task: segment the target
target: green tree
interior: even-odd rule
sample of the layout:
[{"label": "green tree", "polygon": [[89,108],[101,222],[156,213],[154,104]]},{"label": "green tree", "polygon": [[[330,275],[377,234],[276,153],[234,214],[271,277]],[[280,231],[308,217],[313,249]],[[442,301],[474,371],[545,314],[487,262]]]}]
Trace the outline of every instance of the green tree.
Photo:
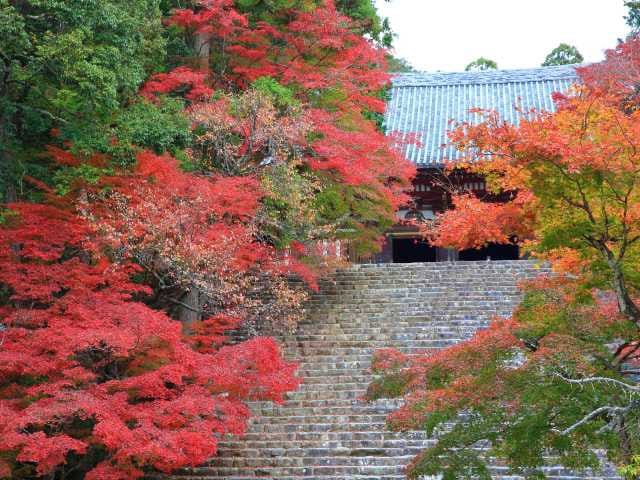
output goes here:
[{"label": "green tree", "polygon": [[470,63],[465,67],[465,71],[481,71],[495,69],[499,68],[495,61],[488,59],[484,57],[480,57]]},{"label": "green tree", "polygon": [[543,61],[542,66],[551,66],[575,64],[582,63],[584,58],[575,46],[572,46],[562,42],[558,47],[554,48],[546,57],[544,63]]},{"label": "green tree", "polygon": [[89,148],[98,145],[108,145],[110,139],[106,137],[115,118],[126,104],[132,101],[142,81],[165,60],[159,0],[73,0],[62,2],[55,0],[27,0],[19,2],[0,0],[0,142],[2,192],[5,199],[16,199],[21,178],[27,175],[38,175],[37,168],[26,160],[43,145],[50,142],[52,129],[60,137]]},{"label": "green tree", "polygon": [[[368,34],[381,45],[385,47],[391,47],[393,40],[393,33],[390,26],[389,19],[380,17],[376,8],[374,0],[336,0],[336,6],[340,11],[354,20],[360,26],[363,34]],[[384,0],[387,2],[391,0]]]},{"label": "green tree", "polygon": [[406,59],[394,56],[390,54],[387,57],[388,71],[394,73],[401,73],[416,72],[416,70]]},{"label": "green tree", "polygon": [[640,1],[626,1],[625,5],[628,9],[628,16],[625,17],[627,23],[632,29],[632,33],[637,33],[640,29]]}]

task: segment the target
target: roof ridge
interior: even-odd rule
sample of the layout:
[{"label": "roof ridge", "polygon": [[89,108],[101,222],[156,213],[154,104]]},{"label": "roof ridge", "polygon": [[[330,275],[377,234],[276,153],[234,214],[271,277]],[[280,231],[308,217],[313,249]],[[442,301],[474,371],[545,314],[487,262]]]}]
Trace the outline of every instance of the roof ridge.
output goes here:
[{"label": "roof ridge", "polygon": [[558,79],[577,78],[576,68],[579,64],[521,69],[488,70],[473,72],[413,72],[394,75],[392,79],[392,86],[397,87],[474,84],[478,85],[485,84],[492,84],[515,83],[530,81],[550,81]]},{"label": "roof ridge", "polygon": [[578,68],[589,65],[588,63],[575,63],[573,64],[543,66],[520,68],[504,68],[469,71],[457,71],[453,70],[449,71],[416,71],[399,73],[396,75],[420,75],[443,74],[489,74],[497,72],[513,72],[536,71],[565,70]]}]

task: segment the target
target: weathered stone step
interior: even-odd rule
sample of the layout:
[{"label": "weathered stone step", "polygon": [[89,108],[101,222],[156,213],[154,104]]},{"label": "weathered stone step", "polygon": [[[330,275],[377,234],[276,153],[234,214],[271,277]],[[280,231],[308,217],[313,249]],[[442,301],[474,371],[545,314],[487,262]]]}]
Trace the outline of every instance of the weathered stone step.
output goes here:
[{"label": "weathered stone step", "polygon": [[323,478],[327,475],[336,476],[342,476],[342,478],[351,478],[352,475],[368,475],[376,477],[387,475],[402,475],[405,467],[404,464],[398,464],[402,459],[396,459],[396,465],[372,466],[363,464],[359,465],[339,466],[335,465],[316,465],[304,467],[248,467],[244,466],[222,467],[201,467],[192,469],[193,474],[197,476],[210,476],[212,475],[224,478],[234,475],[242,474],[249,475],[262,475],[263,477],[277,479],[288,476],[299,476],[315,478]]},{"label": "weathered stone step", "polygon": [[[431,323],[427,323],[422,325],[414,325],[405,327],[402,332],[398,332],[397,329],[381,327],[364,330],[359,334],[337,333],[330,334],[312,333],[301,333],[296,338],[285,337],[282,342],[288,345],[305,344],[308,342],[329,342],[335,344],[343,344],[346,342],[361,341],[379,341],[382,339],[391,341],[396,340],[414,340],[449,337],[458,334],[460,330],[444,324]],[[466,331],[471,332],[472,328],[468,327]]]},{"label": "weathered stone step", "polygon": [[357,375],[352,374],[348,375],[346,371],[340,375],[328,376],[317,373],[319,372],[308,371],[304,372],[299,372],[299,375],[302,379],[304,385],[314,385],[318,384],[321,385],[341,383],[355,383],[361,385],[365,382],[370,382],[373,378],[373,376],[369,374],[361,374],[359,371]]},{"label": "weathered stone step", "polygon": [[346,306],[341,305],[330,308],[322,308],[316,310],[315,315],[352,313],[367,313],[372,312],[376,313],[385,312],[383,313],[404,312],[408,313],[415,311],[424,314],[431,312],[438,312],[444,309],[454,308],[459,315],[461,312],[470,311],[480,306],[484,306],[488,308],[500,308],[501,305],[510,306],[510,300],[504,299],[486,299],[484,305],[481,305],[479,301],[452,301],[445,303],[435,304],[427,299],[423,300],[409,301],[405,302],[395,301],[374,303],[368,302]]},{"label": "weathered stone step", "polygon": [[353,400],[361,400],[367,390],[362,386],[363,388],[356,390],[336,390],[328,392],[321,390],[308,390],[293,392],[289,394],[288,398],[295,400],[342,400],[346,399]]},{"label": "weathered stone step", "polygon": [[383,429],[386,424],[386,420],[388,413],[370,413],[358,412],[349,414],[345,412],[330,414],[326,414],[319,412],[309,411],[302,415],[275,414],[270,415],[268,419],[262,418],[257,419],[252,423],[252,427],[260,425],[293,427],[313,425],[333,425],[338,424],[342,426],[347,423],[351,424],[366,425],[370,425],[372,430]]},{"label": "weathered stone step", "polygon": [[[429,438],[424,431],[394,432],[386,430],[374,431],[368,429],[361,431],[354,430],[350,431],[310,432],[275,432],[268,437],[270,441],[278,442],[285,441],[318,442],[319,444],[323,442],[343,442],[347,441],[360,442],[381,441],[386,439],[390,439],[412,441],[428,441]],[[257,441],[264,442],[266,438],[263,433],[250,431],[241,438],[234,438],[232,442],[252,442]],[[227,439],[225,442],[232,441]]]},{"label": "weathered stone step", "polygon": [[[306,305],[321,309],[335,309],[352,307],[365,304],[380,305],[389,305],[405,301],[415,303],[434,302],[431,304],[445,306],[457,303],[477,303],[489,301],[500,301],[506,298],[520,296],[522,293],[520,289],[492,288],[474,291],[465,290],[464,285],[458,288],[450,288],[445,292],[433,292],[429,294],[418,293],[390,294],[381,291],[371,292],[366,295],[357,293],[349,294],[325,295],[321,297],[316,297]],[[452,298],[444,297],[455,293],[456,297]],[[345,305],[346,301],[350,304]]]},{"label": "weathered stone step", "polygon": [[[385,343],[408,346],[414,346],[422,342],[449,340],[460,340],[462,330],[442,330],[424,329],[419,332],[404,333],[392,335],[380,333],[366,336],[350,335],[342,335],[338,334],[339,338],[333,342],[327,335],[319,335],[312,339],[305,336],[296,341],[289,340],[282,343],[282,345],[289,348],[296,347],[315,347],[338,346],[343,348],[348,347],[355,347],[380,348]],[[466,333],[470,333],[470,329],[467,329]]]},{"label": "weathered stone step", "polygon": [[333,345],[325,343],[312,345],[305,344],[298,346],[288,347],[284,350],[286,354],[293,355],[298,355],[306,357],[313,356],[345,356],[370,354],[377,349],[388,348],[395,348],[399,350],[409,352],[446,347],[459,342],[463,339],[461,337],[446,339],[438,339],[416,340],[415,342],[405,341],[398,341],[394,342],[386,341],[379,341],[371,342],[373,345],[365,347],[367,342],[352,342],[352,346],[349,346],[341,344]]},{"label": "weathered stone step", "polygon": [[381,450],[390,451],[399,450],[407,448],[414,449],[421,449],[434,444],[435,440],[429,439],[415,440],[399,439],[377,440],[354,440],[332,441],[307,440],[283,441],[270,440],[269,442],[261,441],[251,441],[244,439],[234,443],[228,442],[220,442],[221,455],[230,456],[237,456],[257,451],[265,453],[269,456],[281,456],[280,454],[288,455],[292,453],[303,453],[307,449],[311,448],[327,451],[327,456],[331,453],[335,455],[346,454],[365,452],[376,453]]},{"label": "weathered stone step", "polygon": [[[278,468],[289,467],[313,467],[329,465],[336,467],[383,467],[387,466],[394,467],[398,466],[398,462],[408,463],[415,453],[411,451],[394,455],[392,454],[382,456],[378,455],[374,456],[356,455],[352,456],[348,455],[323,455],[324,451],[321,449],[310,449],[305,452],[307,455],[302,457],[298,456],[266,457],[247,457],[243,458],[243,467],[250,468],[255,468],[274,467]],[[218,457],[210,462],[207,466],[202,467],[203,469],[233,467],[238,463],[234,458],[224,457]]]},{"label": "weathered stone step", "polygon": [[371,402],[367,402],[360,399],[324,399],[320,400],[287,400],[281,404],[277,404],[270,402],[251,402],[249,405],[252,412],[261,415],[267,415],[282,409],[311,408],[323,408],[327,407],[340,408],[351,408],[355,410],[363,408],[378,410],[394,409],[403,404],[403,399],[381,399]]},{"label": "weathered stone step", "polygon": [[484,309],[471,314],[468,312],[430,312],[428,315],[423,312],[402,312],[402,316],[394,311],[395,318],[389,315],[382,316],[378,313],[364,313],[360,312],[350,317],[345,317],[337,314],[307,315],[313,323],[303,323],[299,325],[299,332],[306,333],[310,330],[320,332],[325,325],[342,325],[345,327],[353,327],[366,328],[369,324],[374,328],[383,328],[391,326],[389,322],[389,318],[394,318],[403,326],[410,327],[419,326],[423,323],[436,324],[445,324],[450,321],[462,321],[471,322],[493,317],[498,309]]},{"label": "weathered stone step", "polygon": [[283,424],[273,423],[264,423],[252,425],[252,431],[268,433],[285,432],[343,432],[375,430],[376,428],[383,429],[385,424],[384,421],[378,423],[366,421],[362,423],[327,423],[305,424],[281,423]]},{"label": "weathered stone step", "polygon": [[[489,320],[482,318],[482,319],[450,321],[435,320],[426,324],[420,323],[402,323],[395,329],[396,335],[413,335],[420,332],[447,331],[456,332],[461,332],[465,335],[473,333],[480,327],[486,325]],[[307,328],[301,329],[301,335],[305,336],[314,335],[318,337],[328,337],[332,335],[342,335],[349,338],[360,338],[366,336],[382,337],[393,334],[391,329],[383,324],[377,325],[373,325],[368,329],[360,325],[351,324],[329,324],[318,326],[313,330],[313,335]],[[287,344],[287,337],[284,337],[282,342]]]}]

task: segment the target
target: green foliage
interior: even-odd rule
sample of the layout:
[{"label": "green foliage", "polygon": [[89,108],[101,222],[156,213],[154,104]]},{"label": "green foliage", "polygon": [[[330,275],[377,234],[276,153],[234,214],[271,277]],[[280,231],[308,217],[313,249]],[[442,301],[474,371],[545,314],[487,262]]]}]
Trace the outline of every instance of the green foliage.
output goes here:
[{"label": "green foliage", "polygon": [[321,90],[310,92],[310,100],[312,106],[332,112],[336,112],[340,110],[340,106],[347,98],[346,93],[341,89],[336,87],[334,88],[328,88]]},{"label": "green foliage", "polygon": [[382,214],[383,210],[388,207],[386,199],[379,198],[373,191],[365,186],[353,186],[335,183],[328,185],[325,189],[316,195],[315,204],[320,221],[335,225],[338,238],[353,240],[354,252],[359,255],[376,251],[382,234],[392,226],[392,220]]},{"label": "green foliage", "polygon": [[552,66],[574,64],[578,64],[583,62],[584,58],[575,46],[572,46],[562,42],[558,47],[554,48],[547,56],[541,66]]},{"label": "green foliage", "polygon": [[18,214],[14,211],[10,209],[6,208],[2,208],[1,210],[0,208],[0,226],[4,226],[10,224],[18,219]]},{"label": "green foliage", "polygon": [[290,19],[290,13],[295,10],[300,11],[308,11],[312,10],[319,4],[319,0],[235,0],[235,7],[240,11],[249,14],[253,21],[264,20],[277,24],[281,24]]},{"label": "green foliage", "polygon": [[401,58],[388,54],[387,57],[388,71],[392,73],[409,73],[417,71],[409,62],[408,60]]},{"label": "green foliage", "polygon": [[[364,118],[371,121],[375,123],[379,131],[384,133],[385,129],[384,122],[384,113],[377,112],[366,110],[363,113]],[[375,96],[380,99],[386,102],[391,101],[391,92],[389,86],[378,91]]]},{"label": "green foliage", "polygon": [[627,480],[636,480],[640,475],[640,455],[633,455],[630,463],[620,469],[620,474]]},{"label": "green foliage", "polygon": [[[592,271],[593,275],[591,286],[602,287],[610,286],[611,270],[605,267],[604,260],[586,239],[608,233],[615,238],[622,237],[627,227],[622,221],[622,217],[613,213],[613,209],[619,199],[618,191],[631,191],[636,181],[633,175],[619,173],[614,171],[604,171],[591,168],[583,168],[578,181],[570,177],[557,174],[557,167],[548,162],[539,162],[532,166],[531,186],[541,200],[541,212],[546,220],[540,229],[540,241],[536,251],[542,252],[565,247],[580,251],[582,256],[593,264]],[[639,287],[636,263],[639,252],[634,248],[628,248],[629,257],[623,257],[619,262],[622,269],[631,274],[628,280],[629,285]],[[600,216],[590,216],[585,210],[577,208],[565,209],[566,202],[578,202],[585,194],[590,200],[593,209],[607,214]],[[562,218],[557,216],[562,211]]]},{"label": "green foliage", "polygon": [[282,85],[276,80],[270,77],[261,77],[252,82],[252,88],[253,88],[267,97],[270,98],[274,105],[282,109],[299,106],[299,102],[295,97],[295,95],[291,88]]},{"label": "green foliage", "polygon": [[308,175],[301,173],[296,165],[283,163],[264,170],[261,180],[261,184],[266,193],[260,215],[260,231],[265,240],[279,248],[287,248],[293,240],[301,242],[316,239],[322,236],[316,212],[313,205],[314,185],[312,178]]},{"label": "green foliage", "polygon": [[63,196],[70,192],[73,186],[77,182],[86,183],[92,185],[97,184],[101,177],[107,175],[113,175],[113,171],[110,169],[101,168],[86,164],[82,164],[76,167],[68,167],[62,168],[56,171],[53,177],[56,193]]},{"label": "green foliage", "polygon": [[17,180],[7,166],[22,151],[37,148],[51,141],[50,132],[53,128],[59,129],[65,138],[78,140],[84,137],[89,145],[112,123],[114,117],[136,94],[140,85],[151,71],[156,69],[164,57],[164,44],[158,0],[101,0],[83,1],[31,0],[19,2],[0,1],[0,49],[3,53],[0,80],[0,142],[7,149],[3,151],[5,194],[9,184],[16,184]]},{"label": "green foliage", "polygon": [[115,165],[130,166],[135,160],[136,152],[142,148],[154,151],[159,154],[167,152],[174,154],[191,144],[191,127],[183,111],[183,103],[180,99],[166,97],[156,104],[140,98],[114,113],[108,123],[98,128],[92,123],[76,126],[71,130],[63,129],[64,138],[71,142],[74,151],[89,155],[94,152],[106,153]]},{"label": "green foliage", "polygon": [[363,34],[368,34],[381,45],[388,48],[391,47],[394,36],[387,18],[381,18],[377,11],[374,0],[336,0],[336,7],[343,13],[356,21],[360,26]]},{"label": "green foliage", "polygon": [[181,100],[171,98],[164,98],[161,103],[156,104],[143,100],[136,102],[128,108],[121,111],[116,120],[116,126],[114,136],[121,142],[151,149],[157,153],[171,152],[175,154],[178,149],[188,147],[191,137],[190,125],[182,112],[184,106]]},{"label": "green foliage", "polygon": [[470,63],[465,67],[465,71],[481,71],[495,69],[499,68],[495,61],[488,59],[484,57],[480,57]]}]

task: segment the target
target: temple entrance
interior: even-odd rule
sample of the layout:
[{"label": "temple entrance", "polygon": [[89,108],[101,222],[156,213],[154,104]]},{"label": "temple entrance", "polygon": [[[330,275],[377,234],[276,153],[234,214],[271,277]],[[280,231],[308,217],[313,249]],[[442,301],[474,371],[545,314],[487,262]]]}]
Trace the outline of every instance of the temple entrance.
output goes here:
[{"label": "temple entrance", "polygon": [[493,244],[493,243],[481,249],[471,249],[460,251],[458,255],[458,260],[463,261],[494,260],[519,260],[519,248],[517,245],[509,244]]},{"label": "temple entrance", "polygon": [[490,244],[481,249],[472,249],[457,251],[450,249],[434,247],[424,240],[416,237],[408,238],[390,238],[387,242],[383,250],[374,263],[386,263],[390,262],[399,263],[444,262],[448,261],[519,260],[519,246],[512,244]]},{"label": "temple entrance", "polygon": [[396,263],[434,262],[437,260],[437,249],[425,241],[417,238],[395,238],[392,243],[393,255],[393,262]]}]

